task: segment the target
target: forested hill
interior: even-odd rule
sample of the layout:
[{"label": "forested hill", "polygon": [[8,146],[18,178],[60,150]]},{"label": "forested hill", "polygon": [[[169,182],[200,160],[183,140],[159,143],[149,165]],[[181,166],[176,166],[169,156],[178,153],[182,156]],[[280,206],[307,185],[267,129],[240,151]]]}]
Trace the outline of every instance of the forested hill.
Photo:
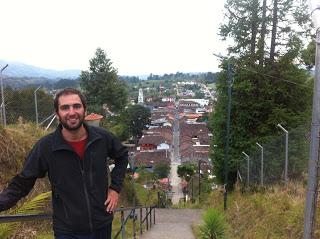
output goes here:
[{"label": "forested hill", "polygon": [[9,87],[14,89],[18,89],[41,86],[48,89],[59,89],[67,87],[76,87],[80,84],[78,80],[67,79],[53,80],[47,78],[41,77],[4,77],[4,79],[3,79],[5,87]]},{"label": "forested hill", "polygon": [[143,80],[164,81],[174,81],[197,80],[201,80],[207,83],[213,83],[217,80],[218,73],[207,72],[205,73],[184,73],[178,72],[174,74],[173,73],[169,74],[158,75],[152,74],[146,77],[132,76],[119,76],[120,80],[123,80],[132,83],[139,83],[139,81]]},{"label": "forested hill", "polygon": [[[75,79],[62,78],[58,79],[51,79],[43,77],[17,77],[3,76],[4,85],[10,87],[14,89],[18,89],[35,86],[36,87],[40,85],[45,88],[50,89],[59,89],[67,87],[79,87],[79,81],[77,78]],[[167,81],[200,80],[206,83],[213,83],[216,81],[218,73],[213,73],[209,72],[207,73],[178,73],[174,74],[154,75],[150,74],[146,79],[143,79],[138,76],[119,76],[119,79],[124,81],[128,83],[134,83],[132,84],[138,83],[143,80]]]},{"label": "forested hill", "polygon": [[0,60],[0,66],[2,67],[8,64],[8,66],[3,73],[5,76],[10,77],[17,77],[19,78],[24,77],[31,78],[29,77],[36,78],[44,78],[52,80],[63,79],[74,79],[78,78],[80,74],[80,70],[63,70],[59,71],[59,70],[46,69],[26,64],[18,62],[12,62],[8,61]]}]

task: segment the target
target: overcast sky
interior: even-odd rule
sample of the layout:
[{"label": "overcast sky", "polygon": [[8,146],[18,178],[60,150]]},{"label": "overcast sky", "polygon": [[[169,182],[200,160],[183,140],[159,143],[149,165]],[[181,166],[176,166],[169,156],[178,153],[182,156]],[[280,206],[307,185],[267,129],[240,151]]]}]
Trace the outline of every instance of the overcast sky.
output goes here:
[{"label": "overcast sky", "polygon": [[0,59],[20,62],[40,67],[59,70],[72,69],[86,70],[97,46],[104,49],[121,75],[129,75],[158,74],[182,72],[213,72],[218,70],[218,60],[211,53],[225,53],[226,43],[222,41],[218,35],[218,28],[223,18],[223,8],[224,0],[53,0],[0,0],[1,11],[0,18]]}]

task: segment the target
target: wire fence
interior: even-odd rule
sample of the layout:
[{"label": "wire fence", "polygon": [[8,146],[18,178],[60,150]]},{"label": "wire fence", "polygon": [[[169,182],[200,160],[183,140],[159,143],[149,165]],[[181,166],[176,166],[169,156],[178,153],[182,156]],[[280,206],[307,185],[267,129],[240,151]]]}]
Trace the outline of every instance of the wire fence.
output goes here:
[{"label": "wire fence", "polygon": [[[258,184],[263,185],[285,183],[288,181],[305,180],[308,169],[308,163],[310,151],[310,128],[303,126],[305,127],[300,127],[293,130],[289,130],[288,135],[288,144],[286,144],[286,139],[285,134],[273,138],[267,143],[260,145],[264,148],[257,147],[256,150],[250,152],[246,152],[247,156],[243,155],[243,160],[240,166],[240,174],[245,184]],[[288,151],[287,162],[287,168],[286,165],[286,146]]]},{"label": "wire fence", "polygon": [[53,93],[45,90],[45,89],[37,87],[32,87],[20,89],[13,89],[8,87],[3,89],[3,99],[1,92],[0,113],[0,123],[5,126],[10,124],[14,124],[26,122],[32,122],[36,124],[45,126],[45,124],[48,124],[54,115],[53,102]]}]

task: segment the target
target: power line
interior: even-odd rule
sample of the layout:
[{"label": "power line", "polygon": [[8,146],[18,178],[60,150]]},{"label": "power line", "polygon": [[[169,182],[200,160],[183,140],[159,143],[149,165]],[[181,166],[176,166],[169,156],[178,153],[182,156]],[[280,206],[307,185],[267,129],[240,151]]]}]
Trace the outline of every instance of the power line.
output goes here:
[{"label": "power line", "polygon": [[267,77],[276,79],[289,83],[303,87],[311,89],[313,88],[302,84],[301,84],[288,80],[267,74],[263,73],[253,70],[243,67],[240,66],[239,68],[250,72],[259,74],[264,76],[268,76]]}]

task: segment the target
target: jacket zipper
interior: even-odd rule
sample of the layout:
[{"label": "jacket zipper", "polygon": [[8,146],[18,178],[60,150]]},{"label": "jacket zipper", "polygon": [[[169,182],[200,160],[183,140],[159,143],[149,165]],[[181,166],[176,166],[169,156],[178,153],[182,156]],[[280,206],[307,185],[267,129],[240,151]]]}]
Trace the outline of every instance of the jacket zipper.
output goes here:
[{"label": "jacket zipper", "polygon": [[[85,181],[84,163],[84,157],[81,161],[81,159],[79,159],[79,164],[81,172],[82,177],[83,187],[85,195],[88,211],[89,221],[90,231],[92,232],[93,230],[92,215],[90,203],[89,196],[87,188]],[[81,164],[80,160],[81,162],[82,160],[82,166]]]},{"label": "jacket zipper", "polygon": [[90,185],[92,189],[93,187],[93,161],[92,152],[90,152],[90,169],[89,173],[90,179]]}]

